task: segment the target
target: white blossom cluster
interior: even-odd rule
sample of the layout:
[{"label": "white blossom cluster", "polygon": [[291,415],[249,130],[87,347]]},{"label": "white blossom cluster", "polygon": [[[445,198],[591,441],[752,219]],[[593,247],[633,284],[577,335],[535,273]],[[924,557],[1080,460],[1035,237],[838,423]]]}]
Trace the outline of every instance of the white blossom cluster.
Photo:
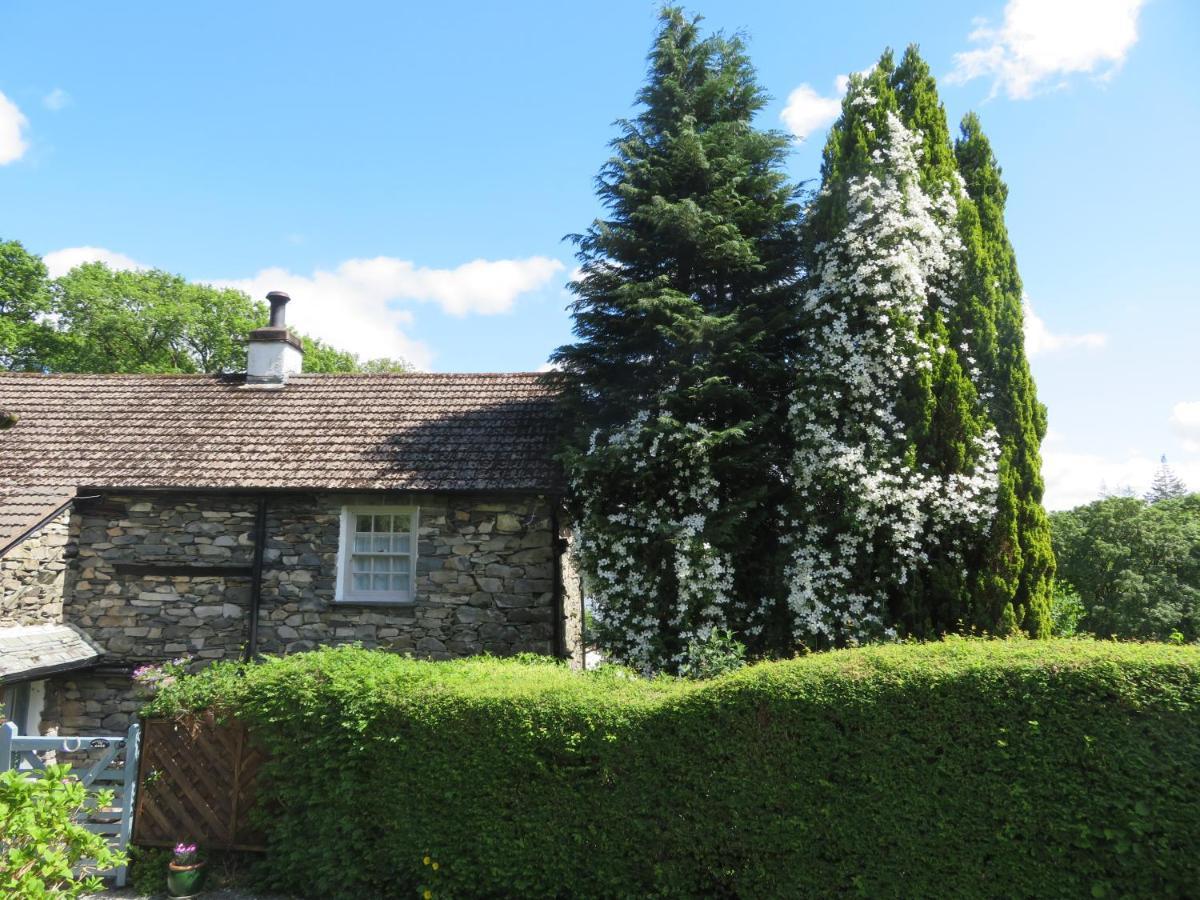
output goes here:
[{"label": "white blossom cluster", "polygon": [[[587,464],[577,467],[572,486],[583,507],[575,553],[601,628],[621,636],[614,649],[621,660],[647,671],[680,664],[683,652],[665,654],[659,640],[664,626],[657,611],[663,590],[672,593],[666,629],[677,636],[683,648],[692,640],[705,641],[716,627],[728,627],[727,608],[731,601],[733,570],[729,557],[717,549],[706,536],[710,515],[719,508],[719,486],[708,465],[705,428],[691,422],[681,426],[665,415],[641,411],[623,426],[592,433]],[[615,480],[604,473],[619,473]]]},{"label": "white blossom cluster", "polygon": [[[848,185],[848,223],[833,240],[817,248],[816,284],[802,300],[811,328],[789,414],[797,446],[792,467],[795,501],[785,533],[791,556],[787,578],[796,639],[854,643],[893,635],[884,610],[889,589],[904,583],[928,561],[931,548],[949,543],[953,557],[959,534],[985,532],[993,517],[997,490],[998,440],[994,430],[976,441],[975,461],[969,472],[942,475],[917,464],[907,451],[911,443],[897,408],[904,381],[932,371],[936,354],[951,352],[934,321],[953,304],[953,287],[960,274],[962,245],[954,224],[957,192],[950,183],[934,198],[921,189],[919,178],[920,139],[892,113],[873,157],[875,172],[852,179]],[[875,101],[865,91],[858,103]]]}]

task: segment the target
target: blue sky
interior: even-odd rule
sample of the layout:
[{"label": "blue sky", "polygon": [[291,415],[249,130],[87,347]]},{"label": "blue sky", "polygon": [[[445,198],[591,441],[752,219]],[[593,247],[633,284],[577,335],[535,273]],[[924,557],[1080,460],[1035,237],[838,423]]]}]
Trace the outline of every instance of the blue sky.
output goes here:
[{"label": "blue sky", "polygon": [[[656,18],[651,2],[397,4],[393,3],[44,3],[9,0],[0,31],[0,237],[19,239],[58,270],[88,258],[163,268],[199,280],[235,283],[259,295],[274,287],[292,292],[291,317],[301,328],[366,355],[399,354],[435,371],[535,369],[570,335],[564,288],[574,262],[562,235],[583,229],[599,211],[592,189],[617,117],[630,114]],[[993,0],[812,3],[706,1],[692,6],[714,28],[745,31],[763,83],[774,98],[761,124],[803,131],[788,168],[796,180],[814,178],[840,75],[869,67],[884,47],[918,42],[938,77],[952,123],[970,108],[979,111],[1010,184],[1008,221],[1032,309],[1029,348],[1052,428],[1044,451],[1051,507],[1092,500],[1102,483],[1143,490],[1161,453],[1194,488],[1200,488],[1200,309],[1196,276],[1200,187],[1195,172],[1200,140],[1200,5],[1183,0]]]}]

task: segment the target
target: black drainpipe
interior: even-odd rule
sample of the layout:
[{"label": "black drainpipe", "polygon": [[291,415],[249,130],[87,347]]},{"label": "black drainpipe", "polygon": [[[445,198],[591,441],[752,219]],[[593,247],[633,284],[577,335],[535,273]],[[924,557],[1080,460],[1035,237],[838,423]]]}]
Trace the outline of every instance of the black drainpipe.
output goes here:
[{"label": "black drainpipe", "polygon": [[258,494],[255,521],[255,542],[252,568],[249,619],[249,631],[244,660],[249,661],[257,654],[258,630],[262,588],[262,575],[266,537],[267,494]]},{"label": "black drainpipe", "polygon": [[562,567],[563,545],[559,528],[558,503],[552,500],[551,513],[552,546],[554,550],[554,576],[552,585],[553,627],[554,655],[560,659],[568,656],[564,638],[565,612],[563,601],[562,581],[563,577]]}]

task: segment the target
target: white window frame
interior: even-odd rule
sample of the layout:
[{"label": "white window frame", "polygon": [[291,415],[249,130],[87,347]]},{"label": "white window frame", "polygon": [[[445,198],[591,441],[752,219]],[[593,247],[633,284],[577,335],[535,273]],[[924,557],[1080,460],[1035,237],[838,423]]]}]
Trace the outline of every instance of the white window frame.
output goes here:
[{"label": "white window frame", "polygon": [[[418,548],[419,507],[414,506],[347,505],[342,507],[337,564],[337,575],[334,602],[362,605],[410,605],[415,603]],[[357,515],[408,515],[410,523],[409,583],[407,591],[374,592],[354,591],[352,586],[351,565],[356,519]]]}]

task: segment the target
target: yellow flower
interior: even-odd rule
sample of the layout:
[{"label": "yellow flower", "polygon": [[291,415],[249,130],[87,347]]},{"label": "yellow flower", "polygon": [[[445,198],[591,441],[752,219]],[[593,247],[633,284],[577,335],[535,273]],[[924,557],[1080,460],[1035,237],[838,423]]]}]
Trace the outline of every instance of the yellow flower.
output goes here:
[{"label": "yellow flower", "polygon": [[423,864],[426,865],[430,865],[431,859],[428,855],[423,858]]},{"label": "yellow flower", "polygon": [[432,869],[436,871],[437,870],[439,869],[439,865],[437,862],[433,862],[432,865]]},{"label": "yellow flower", "polygon": [[432,891],[428,889],[424,891],[423,896],[424,900],[431,900],[433,895]]}]

